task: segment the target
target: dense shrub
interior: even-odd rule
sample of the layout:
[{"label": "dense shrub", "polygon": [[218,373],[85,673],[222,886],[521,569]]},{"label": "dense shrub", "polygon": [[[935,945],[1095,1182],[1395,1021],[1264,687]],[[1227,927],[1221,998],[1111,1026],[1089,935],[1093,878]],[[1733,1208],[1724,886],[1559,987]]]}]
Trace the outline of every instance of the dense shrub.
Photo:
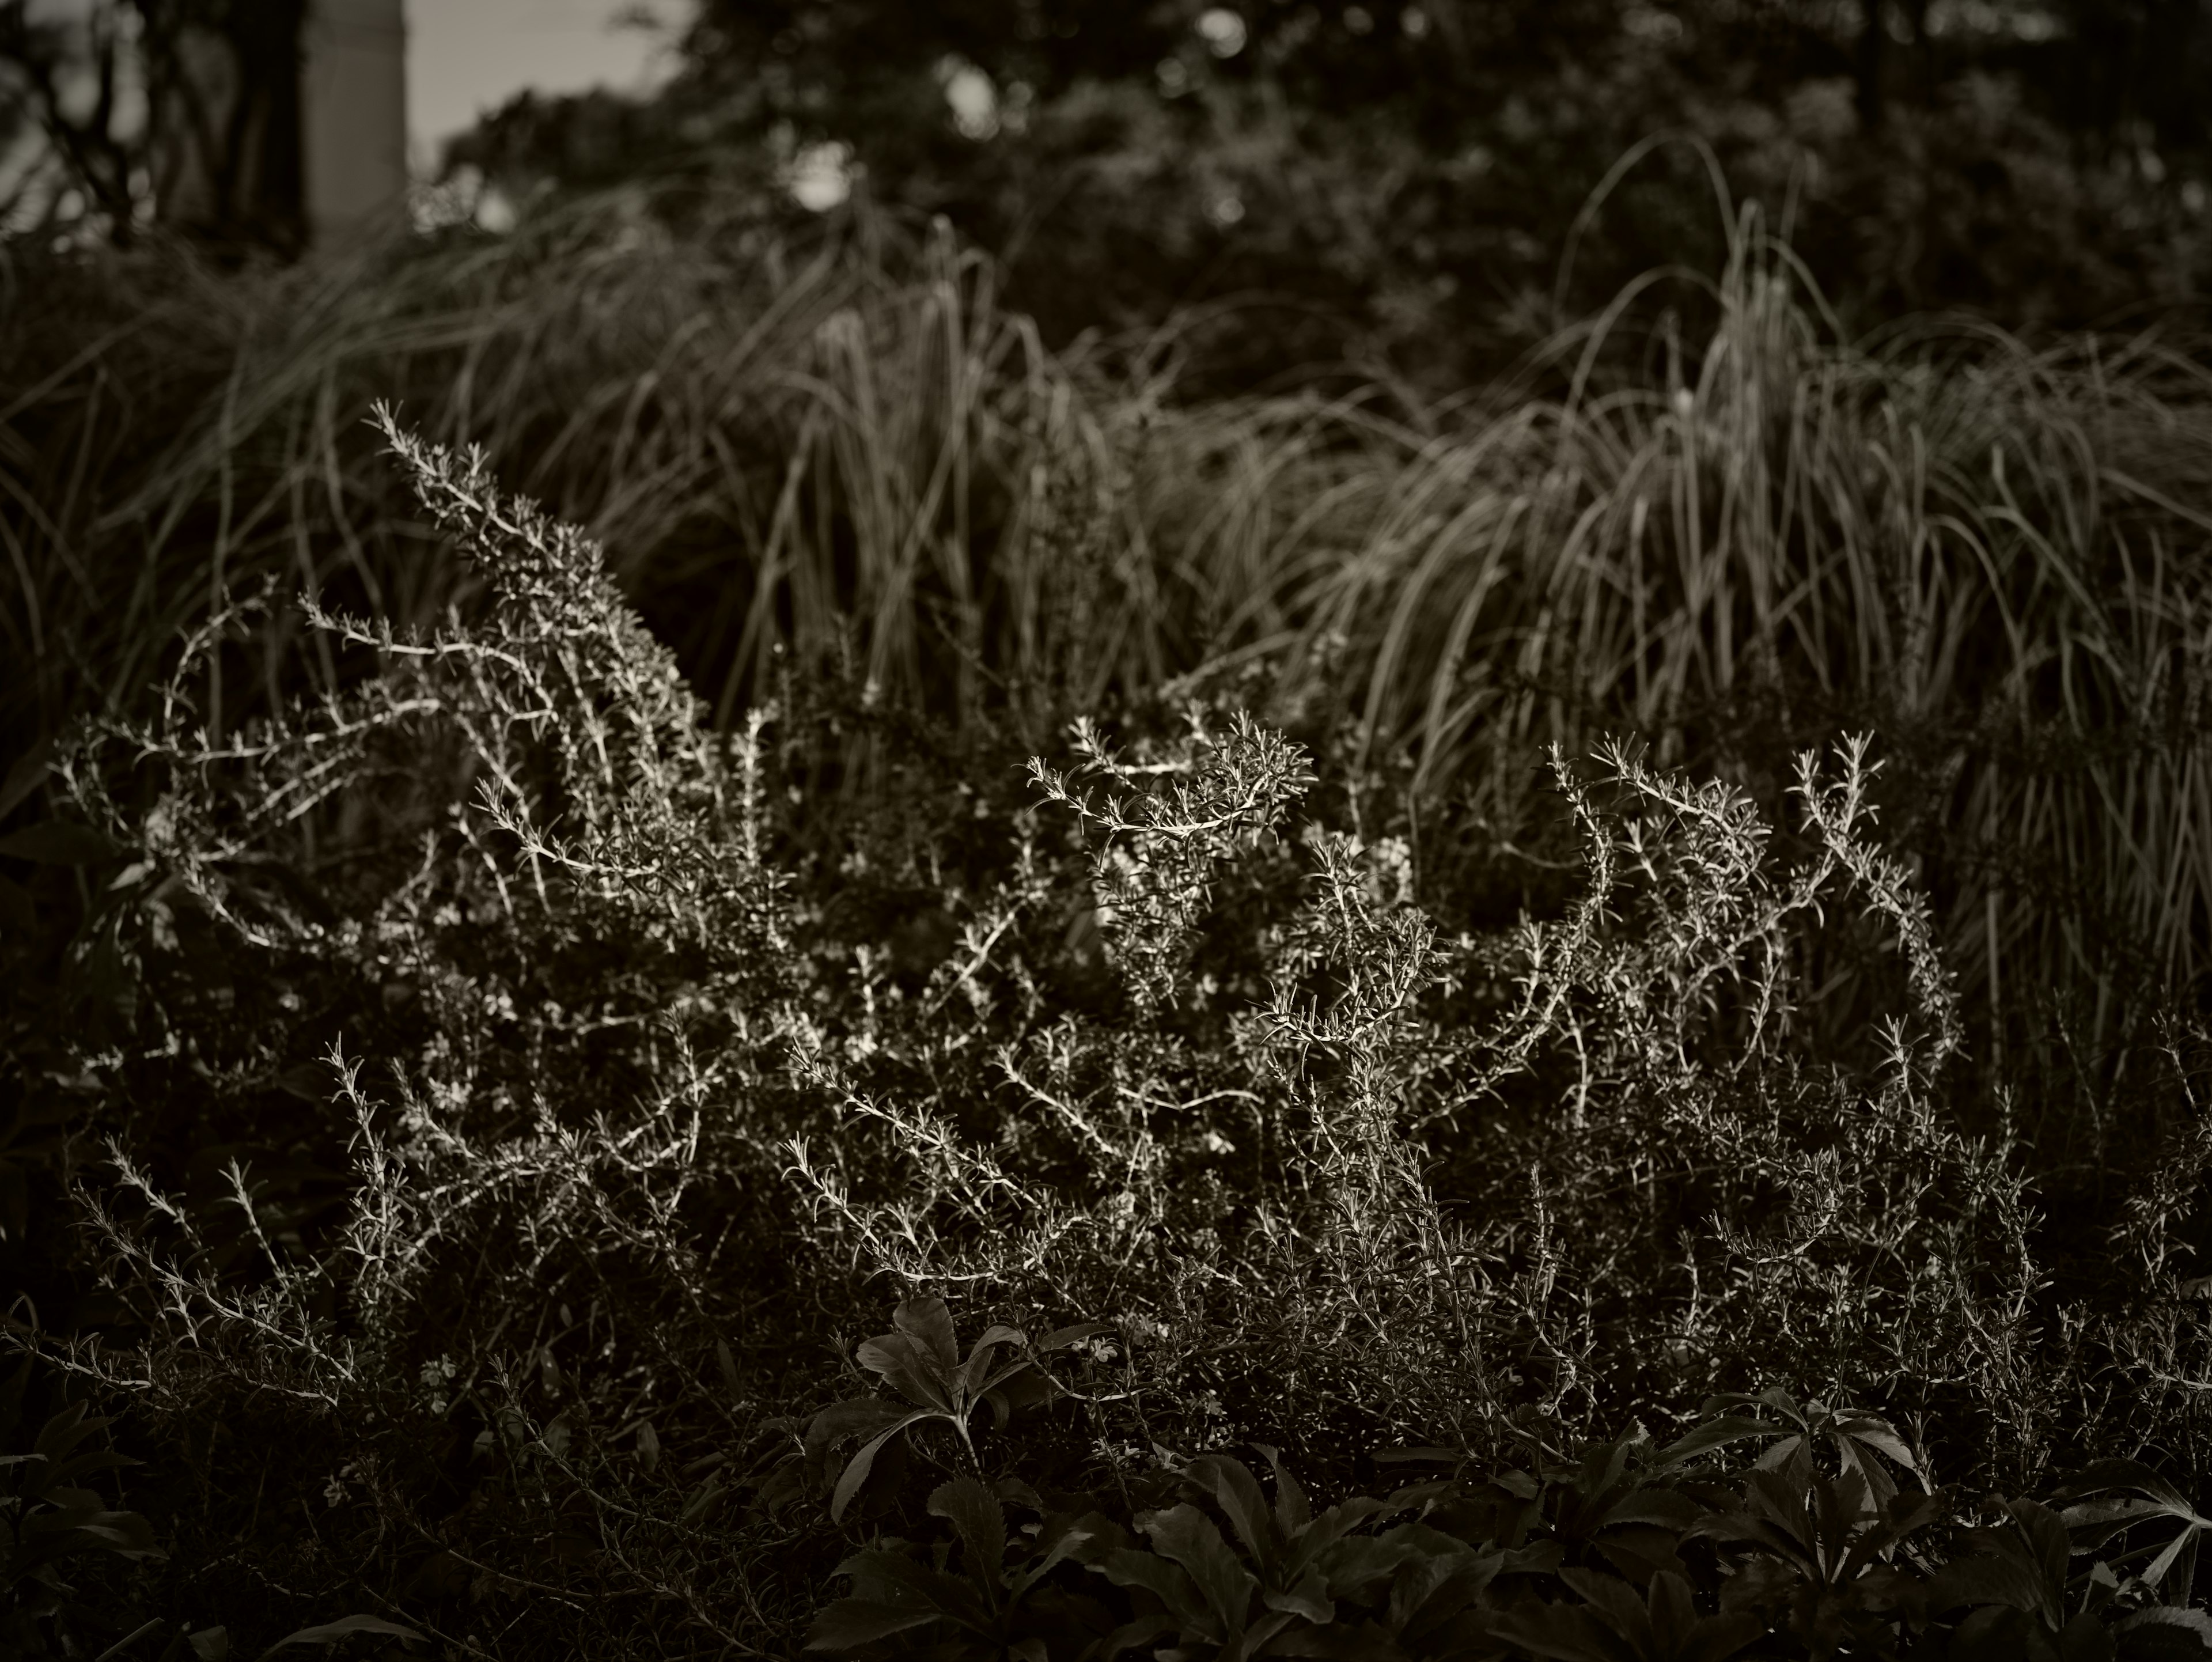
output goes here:
[{"label": "dense shrub", "polygon": [[[1630,321],[1650,284],[1557,336],[1522,378],[1441,401],[1380,385],[1346,396],[1194,400],[1139,344],[1054,352],[998,299],[998,272],[944,236],[907,248],[866,216],[801,234],[754,195],[686,188],[549,206],[499,240],[454,228],[332,267],[220,279],[162,251],[27,265],[25,326],[0,338],[0,477],[13,581],[0,594],[0,726],[30,740],[89,707],[143,715],[173,636],[204,617],[216,576],[244,594],[265,582],[425,629],[473,593],[360,425],[381,396],[442,442],[482,442],[495,474],[603,541],[624,591],[728,729],[789,674],[866,690],[976,745],[1012,730],[1011,760],[1052,750],[1075,715],[1116,715],[1189,673],[1265,667],[1243,698],[1291,717],[1334,709],[1356,719],[1352,772],[1412,784],[1403,830],[1433,905],[1478,928],[1562,902],[1575,851],[1542,762],[1551,743],[1580,758],[1608,734],[1647,742],[1655,763],[1717,773],[1784,824],[1796,752],[1862,731],[1887,765],[1875,788],[1893,848],[1916,865],[1958,981],[1975,1096],[2014,1088],[2018,1134],[2094,1208],[2104,1172],[2141,1172],[2179,1127],[2156,1104],[2159,1007],[2201,1001],[2208,891],[2202,561],[2212,440],[2201,346],[2182,333],[2042,341],[1923,320],[1863,341],[1839,333],[1786,249],[1744,224],[1710,289],[1710,329]],[[219,733],[303,685],[337,690],[361,669],[283,606],[211,660],[202,713]],[[860,726],[805,781],[812,807],[866,793],[894,749]],[[1872,1019],[1861,978],[1846,974],[1808,1017],[1847,1033]]]},{"label": "dense shrub", "polygon": [[[498,488],[483,458],[423,444],[384,417],[386,436],[429,523],[482,586],[471,612],[421,632],[306,606],[340,667],[328,691],[219,728],[198,708],[240,606],[188,642],[149,715],[91,718],[31,780],[59,809],[0,847],[29,876],[11,969],[52,989],[12,1007],[9,1064],[27,1101],[71,1103],[83,1138],[58,1149],[82,1233],[45,1272],[76,1307],[18,1306],[8,1334],[58,1385],[112,1399],[152,1470],[135,1490],[172,1555],[137,1584],[150,1619],[277,1634],[349,1608],[487,1653],[634,1654],[646,1646],[790,1647],[842,1562],[866,1612],[834,1605],[815,1638],[858,1648],[983,1605],[983,1646],[1068,1655],[1130,1623],[1208,1653],[1285,1638],[1329,1603],[1412,1652],[1462,1615],[1451,1644],[1581,1656],[1654,1625],[1826,1653],[1836,1629],[1916,1643],[1973,1605],[1984,1644],[2101,1643],[2102,1618],[2190,1598],[2193,1557],[2071,1586],[2051,1513],[2020,1501],[1977,1543],[2024,1581],[1893,1552],[1912,1531],[1963,1523],[1960,1498],[1901,1503],[1887,1468],[2026,1492],[2081,1470],[2077,1529],[2202,1520],[2163,1481],[2205,1470],[2206,1316],[2175,1278],[2204,1163],[2199,1035],[2177,1025],[2159,1094],[2176,1133],[2159,1163],[2109,1202],[2110,1275],[2054,1289],[2043,1267],[2033,1154],[1965,1111],[1958,1001],[1925,899],[1878,834],[1867,744],[1800,757],[1781,831],[1740,789],[1615,749],[1549,757],[1579,886],[1508,929],[1461,928],[1416,853],[1416,804],[1371,763],[1358,722],[1267,702],[1268,677],[1223,667],[1073,728],[1072,763],[1021,756],[1021,732],[931,720],[867,674],[789,670],[741,726],[719,731],[578,531]],[[1382,1503],[1347,1501],[1320,1535],[1281,1475],[1271,1526],[1225,1446],[1259,1441],[1340,1501],[1391,1450],[1460,1470],[1389,1503],[1421,1521],[1354,1532]],[[1664,1501],[1679,1466],[1765,1428],[1776,1458]],[[1872,1006],[1857,1033],[1810,1020],[1826,986],[1854,963]],[[1052,1635],[990,1625],[1013,1595],[1054,1600]],[[964,1544],[923,1566],[900,1543],[935,1513]],[[1006,1503],[1039,1514],[1035,1545],[999,1560]],[[1210,1493],[1252,1557],[1245,1568],[1177,1482]],[[1731,1391],[1772,1417],[1753,1430],[1698,1408]],[[828,794],[871,755],[868,792]]]}]

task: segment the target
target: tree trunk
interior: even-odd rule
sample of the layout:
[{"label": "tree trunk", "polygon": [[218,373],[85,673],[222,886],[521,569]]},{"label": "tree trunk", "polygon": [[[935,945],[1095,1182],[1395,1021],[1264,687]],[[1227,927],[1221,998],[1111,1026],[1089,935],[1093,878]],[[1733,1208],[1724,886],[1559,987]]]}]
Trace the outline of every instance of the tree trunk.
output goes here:
[{"label": "tree trunk", "polygon": [[1870,132],[1880,129],[1885,114],[1885,76],[1887,52],[1887,0],[1861,0],[1863,17],[1856,53],[1856,106],[1863,130]]},{"label": "tree trunk", "polygon": [[230,0],[228,4],[185,0],[138,0],[152,103],[156,211],[160,219],[221,247],[296,251],[306,233],[300,82],[305,0]]}]

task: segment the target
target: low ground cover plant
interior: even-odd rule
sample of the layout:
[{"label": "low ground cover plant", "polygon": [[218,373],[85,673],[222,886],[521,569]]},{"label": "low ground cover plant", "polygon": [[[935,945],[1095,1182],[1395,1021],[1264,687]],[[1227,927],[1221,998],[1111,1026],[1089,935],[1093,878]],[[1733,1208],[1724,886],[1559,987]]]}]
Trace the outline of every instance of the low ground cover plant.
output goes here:
[{"label": "low ground cover plant", "polygon": [[[1179,1502],[1137,1514],[1143,1545],[1106,1515],[1055,1508],[1017,1482],[992,1489],[963,1475],[933,1491],[927,1510],[950,1525],[958,1568],[940,1548],[928,1564],[896,1540],[859,1553],[838,1567],[855,1591],[816,1618],[806,1649],[836,1653],[1111,1655],[1170,1638],[1175,1654],[1364,1657],[1724,1658],[1739,1655],[2097,1657],[2195,1654],[2212,1622],[2201,1612],[2156,1601],[2156,1588],[2211,1526],[2142,1466],[2104,1461],[2085,1473],[2064,1511],[1992,1497],[1972,1528],[1946,1519],[1948,1496],[1928,1485],[1901,1494],[1881,1456],[1912,1472],[1915,1460],[1887,1423],[1866,1414],[1835,1415],[1772,1389],[1756,1399],[1716,1398],[1703,1425],[1662,1450],[1643,1434],[1586,1446],[1577,1460],[1412,1483],[1384,1500],[1356,1495],[1317,1513],[1274,1448],[1259,1446],[1273,1473],[1273,1504],[1249,1465],[1229,1455],[1204,1455],[1176,1471]],[[2125,1575],[2105,1557],[2069,1578],[2069,1548],[2165,1509],[2183,1527],[2145,1574]],[[1770,1443],[1752,1470],[1730,1482],[1701,1468],[1700,1455],[1749,1439]],[[1826,1424],[1842,1475],[1817,1465],[1805,1427]],[[1043,1514],[1012,1540],[1009,1510]],[[1733,1403],[1779,1415],[1715,1413]],[[1096,1593],[1073,1592],[1079,1566]]]},{"label": "low ground cover plant", "polygon": [[[2039,1152],[1960,1088],[1969,1038],[1931,908],[1879,821],[1879,755],[1861,738],[1799,755],[1779,824],[1743,788],[1659,765],[1628,742],[1547,758],[1573,880],[1508,928],[1463,926],[1421,850],[1451,840],[1375,762],[1364,728],[1228,666],[1073,723],[1053,752],[890,701],[868,677],[786,673],[741,725],[718,728],[579,530],[498,487],[484,457],[423,442],[386,412],[382,434],[435,535],[465,560],[481,597],[430,630],[304,605],[343,672],[323,693],[222,727],[201,706],[249,597],[184,645],[149,714],[93,717],[33,771],[45,814],[1,845],[31,927],[8,937],[29,990],[9,1008],[9,1089],[69,1130],[31,1169],[69,1186],[6,1333],[57,1400],[111,1404],[143,1470],[130,1494],[168,1555],[100,1568],[149,1651],[220,1626],[246,1645],[307,1629],[488,1655],[933,1651],[1046,1655],[2191,1654],[2207,1624],[2192,1609],[2211,1323],[2179,1272],[2202,1240],[2203,1036],[2179,1011],[2142,1093],[2166,1128],[2154,1161],[2106,1172],[2103,1210],[2054,1233],[2039,1214]],[[1856,1032],[1813,1019],[1842,976],[1871,1001]]]}]

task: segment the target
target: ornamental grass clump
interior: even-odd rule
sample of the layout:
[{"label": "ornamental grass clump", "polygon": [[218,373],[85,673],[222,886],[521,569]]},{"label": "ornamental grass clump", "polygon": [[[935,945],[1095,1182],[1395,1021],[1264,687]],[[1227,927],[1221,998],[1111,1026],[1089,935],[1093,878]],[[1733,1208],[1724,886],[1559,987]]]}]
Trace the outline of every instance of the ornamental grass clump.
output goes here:
[{"label": "ornamental grass clump", "polygon": [[[97,1105],[64,1154],[86,1292],[68,1312],[16,1306],[7,1335],[58,1391],[97,1391],[155,1473],[131,1494],[169,1553],[131,1585],[179,1634],[219,1621],[263,1643],[343,1612],[501,1657],[948,1644],[1073,1656],[1102,1641],[1247,1649],[1343,1618],[1379,1656],[1478,1641],[1509,1655],[1607,1653],[1603,1624],[1818,1649],[1839,1531],[1862,1568],[1960,1509],[1914,1510],[1896,1476],[2026,1491],[2159,1482],[2160,1527],[2198,1528],[2178,1481],[2207,1467],[2204,1311],[2179,1285],[2203,1159],[2200,1035],[2177,1023],[2163,1091],[2180,1135],[2155,1173],[2114,1196],[2115,1269],[2096,1286],[2051,1286],[2030,1151],[1979,1128],[1955,1099],[1967,1036],[1942,942],[1911,870],[1881,840],[1872,746],[1856,738],[1797,758],[1788,819],[1620,745],[1548,758],[1578,871],[1566,898],[1499,930],[1461,922],[1421,860],[1450,834],[1376,774],[1354,724],[1269,721],[1265,680],[1224,669],[1071,727],[1066,756],[888,699],[872,675],[793,665],[741,724],[720,728],[616,589],[592,540],[383,414],[385,442],[477,596],[434,630],[303,606],[338,670],[328,689],[225,727],[199,707],[242,602],[186,642],[149,715],[88,720],[41,782],[58,812],[23,843],[34,921],[76,916],[44,1020],[10,1027],[10,1069]],[[1663,1515],[1665,1541],[1612,1535],[1624,1497],[1735,1404],[1790,1450]],[[1905,1638],[1958,1625],[1935,1556],[1847,1613]],[[2075,1587],[2059,1559],[2044,1627],[2187,1605],[2189,1588]],[[1880,998],[1863,1043],[1810,1018],[1845,972]],[[1352,1498],[1394,1460],[1449,1472],[1384,1501]],[[1267,1450],[1278,1510],[1264,1527],[1234,1445]],[[839,794],[865,755],[876,785]]]}]

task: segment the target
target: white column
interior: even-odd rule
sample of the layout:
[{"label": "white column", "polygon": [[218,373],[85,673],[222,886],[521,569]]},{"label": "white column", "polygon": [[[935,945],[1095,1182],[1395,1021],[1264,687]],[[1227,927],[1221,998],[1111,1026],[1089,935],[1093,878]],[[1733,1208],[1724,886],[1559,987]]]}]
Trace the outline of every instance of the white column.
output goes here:
[{"label": "white column", "polygon": [[402,0],[311,0],[305,30],[301,91],[306,210],[312,231],[319,243],[338,240],[398,206],[408,187],[404,21]]}]

